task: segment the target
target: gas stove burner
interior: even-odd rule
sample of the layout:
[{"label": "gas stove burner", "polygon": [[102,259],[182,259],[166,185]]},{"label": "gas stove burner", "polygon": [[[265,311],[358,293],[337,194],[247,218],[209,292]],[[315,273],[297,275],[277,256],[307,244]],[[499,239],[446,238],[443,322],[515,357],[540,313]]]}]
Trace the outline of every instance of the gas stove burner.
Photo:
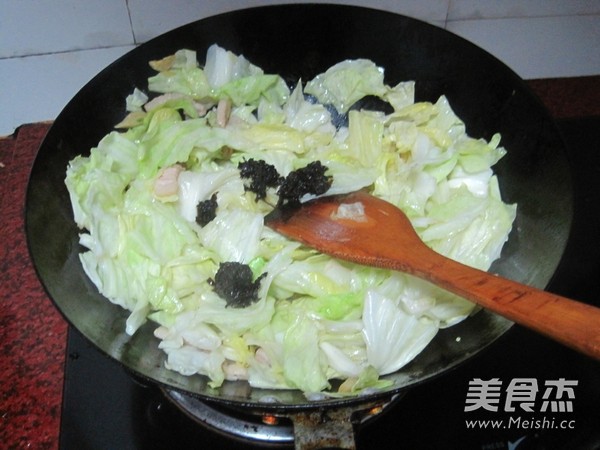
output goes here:
[{"label": "gas stove burner", "polygon": [[191,396],[169,389],[162,389],[168,399],[187,415],[200,424],[212,430],[230,437],[234,437],[249,441],[277,444],[290,444],[294,440],[292,423],[288,419],[272,416],[249,413],[245,413],[233,407],[228,407],[220,405],[214,405]]},{"label": "gas stove burner", "polygon": [[297,439],[320,441],[326,436],[336,436],[335,444],[341,448],[353,448],[353,428],[371,422],[393,406],[402,396],[398,395],[375,402],[361,403],[357,404],[298,411],[277,413],[218,404],[202,400],[174,390],[164,388],[162,390],[167,399],[194,421],[211,430],[225,436],[256,444],[279,446],[293,444]]}]

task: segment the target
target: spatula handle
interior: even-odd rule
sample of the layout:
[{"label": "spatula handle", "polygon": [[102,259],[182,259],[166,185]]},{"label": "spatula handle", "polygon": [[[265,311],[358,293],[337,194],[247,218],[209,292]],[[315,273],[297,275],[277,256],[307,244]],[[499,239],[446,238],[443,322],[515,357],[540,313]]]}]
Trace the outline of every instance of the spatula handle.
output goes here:
[{"label": "spatula handle", "polygon": [[596,359],[600,359],[600,308],[599,308],[509,280],[469,267],[446,258],[441,257],[424,272],[415,274],[476,303],[487,309]]}]

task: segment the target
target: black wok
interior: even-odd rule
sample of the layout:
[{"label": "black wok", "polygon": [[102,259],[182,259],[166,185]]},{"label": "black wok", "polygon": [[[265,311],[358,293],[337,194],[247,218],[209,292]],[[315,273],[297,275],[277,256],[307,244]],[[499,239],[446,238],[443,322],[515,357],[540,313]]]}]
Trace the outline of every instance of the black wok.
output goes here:
[{"label": "black wok", "polygon": [[[365,8],[322,5],[285,5],[237,11],[194,22],[153,39],[120,58],[91,80],[66,106],[55,121],[42,144],[32,170],[26,201],[26,231],[32,259],[42,284],[68,322],[99,349],[143,378],[191,395],[244,408],[251,407],[290,411],[315,407],[300,392],[253,389],[243,382],[227,382],[219,389],[210,389],[204,376],[185,377],[164,368],[164,354],[158,348],[149,322],[132,337],[125,334],[127,312],[105,300],[85,275],[78,260],[78,235],[64,181],[67,162],[78,154],[85,154],[124,117],[125,98],[136,87],[144,89],[153,72],[147,63],[183,48],[195,49],[201,58],[213,42],[244,56],[268,72],[282,74],[287,81],[308,80],[339,61],[350,58],[368,58],[385,68],[386,83],[393,84],[405,80],[416,80],[416,100],[436,101],[440,95],[446,95],[457,114],[465,121],[469,135],[488,139],[498,131],[509,154],[496,166],[504,201],[519,203],[516,223],[500,259],[491,269],[508,278],[544,289],[559,263],[571,226],[572,204],[569,168],[557,128],[544,108],[519,77],[498,60],[472,44],[441,29],[410,18]],[[388,377],[394,384],[387,391],[362,398],[327,399],[317,402],[318,407],[336,407],[392,395],[445,372],[480,352],[509,329],[512,323],[483,310],[457,326],[441,331],[429,347],[410,364]],[[264,403],[267,398],[277,403]]]}]

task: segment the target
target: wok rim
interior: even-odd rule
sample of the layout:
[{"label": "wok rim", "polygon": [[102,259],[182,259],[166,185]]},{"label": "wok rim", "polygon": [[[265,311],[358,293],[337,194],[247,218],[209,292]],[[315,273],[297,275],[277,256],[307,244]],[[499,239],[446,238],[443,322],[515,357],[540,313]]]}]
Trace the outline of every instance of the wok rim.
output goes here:
[{"label": "wok rim", "polygon": [[[98,344],[96,340],[89,337],[65,310],[64,306],[55,297],[55,292],[40,266],[39,249],[36,239],[32,239],[36,217],[31,211],[35,204],[32,191],[41,170],[42,159],[44,155],[51,151],[55,141],[60,139],[62,122],[67,121],[70,110],[74,104],[83,100],[86,94],[104,75],[125,62],[133,55],[141,54],[146,49],[161,43],[166,36],[173,35],[207,22],[251,12],[274,12],[301,8],[322,9],[334,9],[340,11],[390,16],[416,24],[424,30],[450,36],[462,45],[474,48],[504,71],[505,75],[532,103],[536,104],[539,112],[554,127],[554,131],[562,139],[554,121],[545,108],[522,79],[495,57],[462,38],[432,25],[412,18],[367,7],[344,5],[307,4],[261,6],[228,12],[191,22],[154,38],[123,55],[105,68],[80,89],[55,120],[39,148],[39,152],[34,161],[27,188],[25,207],[25,226],[27,245],[35,271],[44,289],[55,306],[73,330],[81,335],[96,349],[137,377],[168,389],[174,390],[196,397],[229,405],[270,410],[302,410],[326,406],[335,407],[354,404],[379,398],[383,399],[442,376],[447,372],[473,359],[505,336],[512,327],[512,322],[498,317],[486,311],[480,311],[477,315],[488,314],[491,320],[500,320],[501,331],[474,352],[454,360],[443,369],[429,375],[411,380],[406,384],[366,395],[287,403],[266,403],[255,399],[202,392],[187,389],[166,380],[155,378],[139,371]],[[566,233],[563,234],[559,252],[562,256],[567,244],[573,215],[571,210],[566,215]],[[540,288],[544,288],[551,282],[552,274],[545,282]],[[568,202],[572,203],[573,192],[569,181],[570,193]],[[560,258],[554,262],[553,274],[560,262]],[[278,390],[259,390],[263,392],[283,392]],[[291,390],[297,394],[301,391]],[[247,56],[250,61],[253,57]]]}]

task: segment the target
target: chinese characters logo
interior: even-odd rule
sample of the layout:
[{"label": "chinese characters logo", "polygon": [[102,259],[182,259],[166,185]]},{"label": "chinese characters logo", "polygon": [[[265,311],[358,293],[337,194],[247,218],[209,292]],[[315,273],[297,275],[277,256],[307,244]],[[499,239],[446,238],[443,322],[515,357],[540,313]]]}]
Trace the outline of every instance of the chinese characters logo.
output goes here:
[{"label": "chinese characters logo", "polygon": [[503,382],[498,378],[493,378],[489,380],[474,378],[469,383],[469,388],[467,393],[464,411],[468,412],[482,409],[493,412],[497,412],[501,406],[505,412],[514,412],[518,410],[526,412],[573,412],[573,401],[575,397],[574,389],[578,384],[578,380],[569,380],[562,378],[555,380],[546,380],[541,387],[536,378],[513,378],[503,390]]}]

